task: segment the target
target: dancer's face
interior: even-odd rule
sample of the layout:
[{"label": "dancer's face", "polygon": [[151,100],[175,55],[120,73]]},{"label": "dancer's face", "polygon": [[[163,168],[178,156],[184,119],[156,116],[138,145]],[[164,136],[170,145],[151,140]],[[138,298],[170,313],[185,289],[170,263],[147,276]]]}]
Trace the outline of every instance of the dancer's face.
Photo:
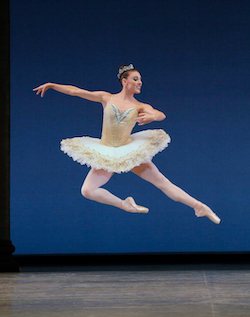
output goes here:
[{"label": "dancer's face", "polygon": [[125,88],[131,93],[135,94],[139,94],[141,91],[142,81],[140,73],[136,71],[132,71],[134,72],[130,72],[127,78],[128,79],[123,79]]}]

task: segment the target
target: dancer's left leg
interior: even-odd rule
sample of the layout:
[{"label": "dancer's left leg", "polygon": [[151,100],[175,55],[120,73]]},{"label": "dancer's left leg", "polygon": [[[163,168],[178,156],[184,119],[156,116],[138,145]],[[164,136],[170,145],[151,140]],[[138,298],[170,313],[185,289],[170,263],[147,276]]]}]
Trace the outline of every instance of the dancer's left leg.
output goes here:
[{"label": "dancer's left leg", "polygon": [[145,180],[153,184],[174,201],[182,203],[194,209],[196,216],[201,217],[206,216],[212,221],[218,224],[220,220],[213,212],[209,207],[197,200],[175,185],[168,180],[158,169],[152,162],[148,162],[132,169],[131,171]]}]

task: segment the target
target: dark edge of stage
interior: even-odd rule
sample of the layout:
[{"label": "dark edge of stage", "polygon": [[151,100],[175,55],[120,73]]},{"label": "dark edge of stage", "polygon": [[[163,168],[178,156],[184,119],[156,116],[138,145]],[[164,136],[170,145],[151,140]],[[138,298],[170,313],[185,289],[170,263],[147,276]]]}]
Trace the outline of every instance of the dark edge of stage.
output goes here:
[{"label": "dark edge of stage", "polygon": [[198,269],[250,269],[250,252],[198,252],[196,253],[145,253],[111,254],[66,254],[36,255],[14,255],[15,260],[19,263],[21,271],[75,271],[79,270],[83,271],[114,270],[179,270],[187,269],[189,270]]}]

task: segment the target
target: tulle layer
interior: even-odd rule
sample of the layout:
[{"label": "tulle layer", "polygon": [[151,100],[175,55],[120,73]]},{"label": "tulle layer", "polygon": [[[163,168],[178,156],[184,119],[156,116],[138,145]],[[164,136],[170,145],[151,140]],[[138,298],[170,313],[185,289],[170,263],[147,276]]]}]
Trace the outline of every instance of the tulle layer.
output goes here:
[{"label": "tulle layer", "polygon": [[117,147],[112,147],[100,144],[100,139],[89,137],[77,137],[61,140],[61,150],[74,160],[83,165],[86,164],[86,165],[96,169],[103,169],[112,172],[120,173],[123,172],[127,172],[143,163],[149,162],[159,152],[165,149],[171,140],[168,134],[161,129],[156,129],[152,130],[146,130],[132,134],[131,137],[133,141],[131,143]]}]

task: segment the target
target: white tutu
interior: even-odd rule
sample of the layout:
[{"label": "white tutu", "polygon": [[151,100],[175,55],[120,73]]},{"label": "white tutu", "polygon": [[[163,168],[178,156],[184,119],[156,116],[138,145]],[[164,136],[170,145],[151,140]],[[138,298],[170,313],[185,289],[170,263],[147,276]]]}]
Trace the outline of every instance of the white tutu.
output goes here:
[{"label": "white tutu", "polygon": [[89,166],[95,169],[103,169],[112,172],[120,173],[123,172],[127,172],[143,163],[149,162],[159,152],[165,149],[170,141],[171,140],[168,134],[161,129],[156,129],[152,130],[146,130],[132,134],[131,133],[132,142],[118,147],[107,146],[100,143],[100,139],[85,136],[81,137],[77,137],[61,140],[61,150],[80,164]]}]

